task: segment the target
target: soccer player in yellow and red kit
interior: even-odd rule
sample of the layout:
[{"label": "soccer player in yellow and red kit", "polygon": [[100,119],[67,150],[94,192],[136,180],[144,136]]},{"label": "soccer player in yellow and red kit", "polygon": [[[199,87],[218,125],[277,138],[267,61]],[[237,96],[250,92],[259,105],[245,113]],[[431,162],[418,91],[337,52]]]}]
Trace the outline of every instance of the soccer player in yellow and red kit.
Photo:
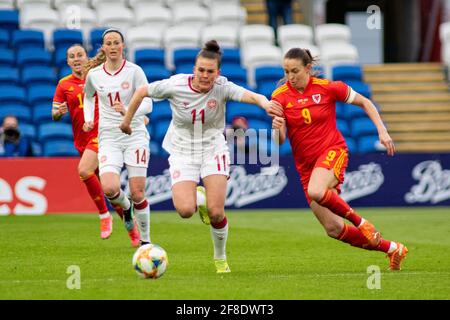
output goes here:
[{"label": "soccer player in yellow and red kit", "polygon": [[[97,155],[98,153],[98,111],[96,112],[95,121],[96,125],[92,131],[86,132],[83,130],[84,120],[83,103],[85,79],[83,75],[84,67],[88,61],[86,50],[80,45],[74,45],[67,49],[67,64],[72,68],[72,74],[61,79],[56,88],[53,101],[52,116],[55,121],[58,121],[65,113],[69,112],[71,118],[74,140],[74,144],[81,157],[78,167],[78,172],[98,210],[101,224],[101,238],[106,239],[112,234],[112,217],[108,210],[101,185],[97,175],[98,163]],[[127,218],[129,214],[120,207],[114,207],[123,220],[125,214],[125,224],[133,246],[139,246],[139,234],[136,226],[130,218]]]},{"label": "soccer player in yellow and red kit", "polygon": [[[357,247],[385,252],[390,260],[389,269],[394,270],[400,270],[402,260],[406,257],[408,250],[402,243],[382,239],[380,234],[371,223],[360,216],[339,196],[340,186],[343,182],[348,160],[348,150],[345,140],[336,127],[336,100],[356,105],[364,109],[377,128],[380,142],[385,146],[388,155],[393,156],[395,151],[394,145],[376,109],[370,100],[355,92],[351,87],[340,81],[332,81],[316,78],[311,75],[311,68],[314,61],[308,49],[292,48],[285,54],[283,62],[286,83],[275,90],[272,94],[271,109],[283,112],[283,117],[274,116],[272,127],[280,130],[279,137],[279,143],[283,143],[286,138],[286,129],[293,152],[296,168],[300,175],[303,188],[309,205],[329,236]],[[350,221],[353,225],[345,224],[344,219]]]}]

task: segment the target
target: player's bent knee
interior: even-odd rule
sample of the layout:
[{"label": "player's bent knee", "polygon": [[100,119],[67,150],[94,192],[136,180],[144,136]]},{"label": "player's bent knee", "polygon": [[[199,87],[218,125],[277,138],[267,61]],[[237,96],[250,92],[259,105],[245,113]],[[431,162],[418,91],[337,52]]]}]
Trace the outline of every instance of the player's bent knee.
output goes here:
[{"label": "player's bent knee", "polygon": [[324,188],[312,186],[309,186],[308,189],[308,196],[314,201],[319,203],[325,193],[326,190]]},{"label": "player's bent knee", "polygon": [[208,214],[212,223],[218,223],[222,221],[225,215],[224,208],[219,206],[208,206],[207,211],[208,209]]},{"label": "player's bent knee", "polygon": [[131,195],[131,197],[134,203],[141,203],[145,198],[145,193],[142,189],[142,191],[134,191]]},{"label": "player's bent knee", "polygon": [[325,225],[325,230],[328,236],[332,238],[337,239],[341,233],[342,231],[342,226],[340,225],[335,224],[331,224],[326,226]]},{"label": "player's bent knee", "polygon": [[180,216],[180,217],[185,218],[189,218],[195,213],[197,208],[195,206],[183,205],[178,205],[180,206],[175,206],[176,210]]}]

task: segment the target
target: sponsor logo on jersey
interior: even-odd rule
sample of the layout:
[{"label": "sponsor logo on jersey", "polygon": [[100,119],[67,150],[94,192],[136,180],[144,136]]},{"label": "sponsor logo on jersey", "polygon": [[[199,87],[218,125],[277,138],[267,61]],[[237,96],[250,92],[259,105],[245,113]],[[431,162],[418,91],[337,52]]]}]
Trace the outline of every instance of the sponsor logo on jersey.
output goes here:
[{"label": "sponsor logo on jersey", "polygon": [[291,108],[295,106],[290,102],[289,102],[286,107],[287,108]]},{"label": "sponsor logo on jersey", "polygon": [[309,99],[307,98],[301,98],[303,99],[298,99],[298,102],[302,104],[303,104],[307,103]]},{"label": "sponsor logo on jersey", "polygon": [[321,99],[321,94],[316,94],[312,95],[312,97],[313,101],[317,104],[320,103]]},{"label": "sponsor logo on jersey", "polygon": [[129,82],[125,81],[121,84],[121,88],[124,90],[128,89],[130,86]]},{"label": "sponsor logo on jersey", "polygon": [[216,108],[217,104],[217,100],[215,99],[210,99],[209,101],[208,99],[207,106],[209,109],[213,109]]}]

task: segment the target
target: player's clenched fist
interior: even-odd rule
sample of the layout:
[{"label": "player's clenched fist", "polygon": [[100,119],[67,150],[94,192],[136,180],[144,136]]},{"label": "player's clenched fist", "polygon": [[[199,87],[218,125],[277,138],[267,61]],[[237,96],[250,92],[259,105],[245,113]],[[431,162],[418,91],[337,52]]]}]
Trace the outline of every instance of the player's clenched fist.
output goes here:
[{"label": "player's clenched fist", "polygon": [[281,129],[285,124],[285,119],[281,117],[275,116],[273,119],[272,124],[272,128],[275,129]]},{"label": "player's clenched fist", "polygon": [[83,125],[83,131],[87,132],[91,131],[94,127],[94,123],[91,121],[87,121],[89,122],[85,122]]},{"label": "player's clenched fist", "polygon": [[132,131],[131,127],[129,122],[127,122],[123,121],[120,125],[120,130],[124,133],[130,135],[131,135]]}]

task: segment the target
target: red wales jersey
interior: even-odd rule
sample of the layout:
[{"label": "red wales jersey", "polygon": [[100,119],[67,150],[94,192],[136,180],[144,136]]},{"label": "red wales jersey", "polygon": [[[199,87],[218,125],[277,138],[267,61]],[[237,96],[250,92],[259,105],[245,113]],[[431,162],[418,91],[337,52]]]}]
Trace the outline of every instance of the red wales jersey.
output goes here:
[{"label": "red wales jersey", "polygon": [[61,79],[58,84],[54,96],[53,101],[58,103],[67,102],[68,107],[71,119],[74,139],[74,145],[81,154],[90,140],[97,138],[98,132],[98,110],[96,107],[95,120],[95,125],[93,130],[89,132],[84,132],[82,128],[84,123],[83,101],[85,80],[78,78],[72,74]]},{"label": "red wales jersey", "polygon": [[283,106],[288,135],[291,145],[297,166],[306,167],[313,166],[319,156],[330,147],[335,146],[341,146],[347,148],[345,141],[342,135],[338,130],[336,126],[336,112],[335,101],[341,101],[346,102],[350,93],[350,88],[344,83],[340,81],[329,81],[329,80],[310,77],[310,80],[303,93],[301,93],[291,86],[288,82],[275,90],[272,94],[272,100],[276,101]]}]

